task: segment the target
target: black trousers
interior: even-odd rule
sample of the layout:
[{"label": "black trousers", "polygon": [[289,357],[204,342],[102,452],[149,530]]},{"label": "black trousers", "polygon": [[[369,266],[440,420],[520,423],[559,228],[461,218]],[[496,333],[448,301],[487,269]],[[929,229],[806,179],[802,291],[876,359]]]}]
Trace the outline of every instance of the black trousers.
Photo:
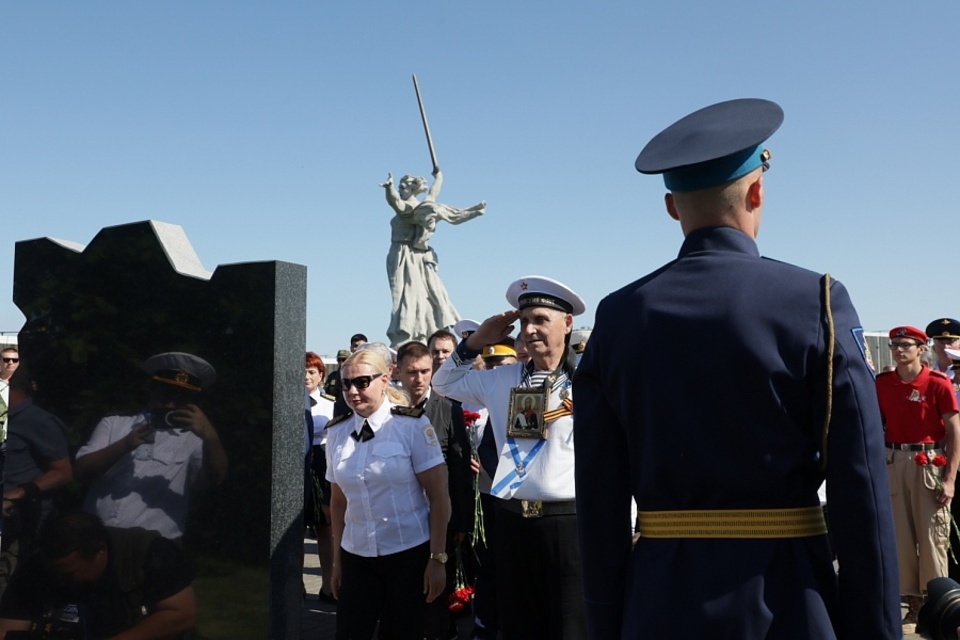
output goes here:
[{"label": "black trousers", "polygon": [[480,498],[482,506],[486,544],[476,541],[474,547],[477,559],[475,590],[473,603],[474,617],[473,637],[483,640],[496,640],[499,628],[496,594],[496,556],[494,549],[497,528],[496,524],[499,499],[483,492]]},{"label": "black trousers", "polygon": [[[423,636],[426,640],[447,640],[457,637],[456,614],[452,614],[449,609],[449,598],[455,589],[456,567],[456,547],[461,546],[450,532],[448,532],[445,550],[449,557],[448,561],[445,566],[446,572],[446,585],[443,593],[432,602],[426,605],[425,624]],[[470,553],[469,546],[464,544],[461,550],[461,558],[467,558]]]},{"label": "black trousers", "polygon": [[341,585],[337,610],[337,640],[370,640],[379,621],[379,640],[419,640],[423,638],[425,606],[423,587],[424,572],[429,558],[429,541],[416,547],[394,554],[370,558],[355,555],[341,549]]},{"label": "black trousers", "polygon": [[504,640],[580,640],[587,638],[583,593],[583,587],[576,514],[529,518],[500,508],[497,513],[497,524],[495,550],[497,557],[497,595],[500,631]]}]

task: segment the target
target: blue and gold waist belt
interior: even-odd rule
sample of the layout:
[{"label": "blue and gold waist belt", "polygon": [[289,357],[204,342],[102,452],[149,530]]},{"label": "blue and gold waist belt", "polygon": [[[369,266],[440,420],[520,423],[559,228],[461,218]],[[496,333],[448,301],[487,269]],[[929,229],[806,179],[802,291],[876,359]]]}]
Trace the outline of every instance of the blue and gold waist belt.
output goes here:
[{"label": "blue and gold waist belt", "polygon": [[638,516],[639,531],[642,538],[731,538],[754,539],[793,538],[827,535],[827,527],[821,506],[775,509],[657,511],[639,511]]}]

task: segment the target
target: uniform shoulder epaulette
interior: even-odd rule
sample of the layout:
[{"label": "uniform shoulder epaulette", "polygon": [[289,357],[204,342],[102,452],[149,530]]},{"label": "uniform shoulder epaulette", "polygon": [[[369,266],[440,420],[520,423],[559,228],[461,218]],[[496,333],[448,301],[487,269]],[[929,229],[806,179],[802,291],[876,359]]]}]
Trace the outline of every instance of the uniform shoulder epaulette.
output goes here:
[{"label": "uniform shoulder epaulette", "polygon": [[335,426],[349,418],[354,414],[351,410],[346,413],[335,417],[327,422],[323,429],[326,429]]},{"label": "uniform shoulder epaulette", "polygon": [[323,398],[332,402],[336,402],[336,397],[333,395],[326,393],[322,393],[319,395]]},{"label": "uniform shoulder epaulette", "polygon": [[931,369],[929,373],[933,376],[942,378],[947,380],[951,380],[948,375],[947,375],[943,372]]},{"label": "uniform shoulder epaulette", "polygon": [[396,406],[391,407],[391,414],[409,417],[418,418],[424,415],[425,411],[423,408],[416,407]]}]

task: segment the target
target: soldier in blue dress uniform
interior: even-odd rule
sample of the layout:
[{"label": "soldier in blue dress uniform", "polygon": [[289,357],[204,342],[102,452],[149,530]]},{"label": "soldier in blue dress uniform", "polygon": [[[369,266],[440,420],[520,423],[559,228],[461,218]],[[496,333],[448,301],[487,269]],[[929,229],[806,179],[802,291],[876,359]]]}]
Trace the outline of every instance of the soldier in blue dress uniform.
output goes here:
[{"label": "soldier in blue dress uniform", "polygon": [[[641,173],[664,175],[667,211],[680,223],[685,239],[676,260],[605,298],[598,308],[594,330],[575,376],[576,497],[590,638],[805,638],[901,638],[897,558],[874,377],[858,316],[843,285],[823,275],[761,257],[755,242],[764,202],[763,174],[770,156],[761,144],[779,128],[784,112],[767,100],[747,99],[720,103],[691,114],[660,133],[643,149],[635,165]],[[827,478],[830,539],[816,491]],[[640,538],[631,546],[630,497],[637,501]],[[691,363],[710,374],[708,383],[690,374]]]}]

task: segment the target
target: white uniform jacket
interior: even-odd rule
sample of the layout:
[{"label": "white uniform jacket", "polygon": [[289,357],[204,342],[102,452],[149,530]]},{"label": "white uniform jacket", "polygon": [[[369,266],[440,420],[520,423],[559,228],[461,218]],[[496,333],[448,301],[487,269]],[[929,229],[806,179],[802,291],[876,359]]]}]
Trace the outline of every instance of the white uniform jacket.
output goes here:
[{"label": "white uniform jacket", "polygon": [[481,404],[489,409],[489,418],[486,428],[492,430],[500,457],[491,493],[499,498],[552,501],[569,500],[575,498],[573,424],[571,379],[565,374],[560,375],[555,382],[549,396],[546,408],[548,412],[564,408],[566,398],[566,408],[558,418],[547,421],[548,435],[546,441],[535,438],[508,438],[506,434],[510,407],[511,390],[516,387],[530,387],[527,366],[521,363],[498,367],[491,370],[475,370],[471,368],[472,361],[465,361],[458,350],[451,355],[434,375],[432,382],[434,389],[442,395],[467,403]]}]

